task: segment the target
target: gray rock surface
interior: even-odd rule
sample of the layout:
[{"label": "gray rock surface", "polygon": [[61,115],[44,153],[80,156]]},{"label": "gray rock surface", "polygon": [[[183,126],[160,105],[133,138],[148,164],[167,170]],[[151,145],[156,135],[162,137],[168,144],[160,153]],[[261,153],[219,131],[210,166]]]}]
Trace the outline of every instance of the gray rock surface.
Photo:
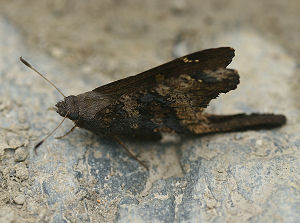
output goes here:
[{"label": "gray rock surface", "polygon": [[[285,114],[288,118],[288,124],[280,129],[221,134],[195,138],[184,138],[174,141],[156,143],[146,142],[125,142],[150,168],[149,172],[129,157],[117,143],[100,138],[87,131],[78,129],[63,139],[50,138],[39,148],[37,156],[33,151],[32,147],[62,120],[56,113],[46,110],[62,98],[55,90],[20,63],[17,58],[22,55],[33,64],[67,94],[77,94],[89,90],[106,82],[111,78],[104,75],[90,76],[80,74],[91,71],[89,65],[78,73],[39,50],[31,49],[24,40],[23,34],[6,19],[0,17],[0,206],[0,222],[297,222],[300,217],[300,146],[299,103],[297,85],[299,70],[296,59],[276,42],[266,38],[253,29],[243,29],[239,27],[229,31],[224,31],[217,36],[205,39],[203,44],[205,48],[230,45],[236,49],[236,56],[230,67],[238,69],[241,76],[241,83],[236,90],[220,97],[212,102],[209,108],[211,112],[223,114],[243,112],[272,112]],[[189,51],[188,43],[179,39],[173,50],[174,56]],[[73,126],[71,121],[66,121],[56,134],[61,135]],[[184,1],[176,1],[174,10],[180,12],[185,6]],[[155,58],[151,62],[162,63],[166,61]],[[53,54],[60,55],[61,51],[57,49]]]}]

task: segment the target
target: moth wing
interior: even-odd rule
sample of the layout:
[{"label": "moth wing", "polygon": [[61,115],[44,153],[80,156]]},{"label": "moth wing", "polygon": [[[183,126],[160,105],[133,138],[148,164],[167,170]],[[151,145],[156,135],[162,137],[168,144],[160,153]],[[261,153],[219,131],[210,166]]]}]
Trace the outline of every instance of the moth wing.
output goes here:
[{"label": "moth wing", "polygon": [[150,89],[154,87],[163,80],[173,77],[175,78],[182,74],[192,75],[196,75],[200,73],[205,70],[215,71],[221,68],[226,68],[231,62],[234,55],[234,49],[229,47],[223,47],[219,48],[208,49],[196,52],[176,59],[156,67],[143,72],[134,76],[130,76],[126,78],[115,81],[99,87],[92,91],[102,94],[119,96],[124,94],[128,94],[132,92],[136,92],[140,90],[144,90],[145,88]]},{"label": "moth wing", "polygon": [[[111,98],[111,111],[114,111],[114,118],[119,120],[115,131],[124,132],[128,132],[128,126],[138,134],[145,132],[149,133],[148,129],[155,132],[172,132],[183,133],[194,132],[190,126],[206,120],[202,113],[210,101],[221,93],[225,93],[236,88],[239,82],[239,74],[234,70],[226,68],[234,56],[234,49],[227,47],[222,47],[200,51],[184,56],[134,76],[122,79],[94,89],[93,92],[105,95]],[[99,113],[99,117],[103,115]]]}]

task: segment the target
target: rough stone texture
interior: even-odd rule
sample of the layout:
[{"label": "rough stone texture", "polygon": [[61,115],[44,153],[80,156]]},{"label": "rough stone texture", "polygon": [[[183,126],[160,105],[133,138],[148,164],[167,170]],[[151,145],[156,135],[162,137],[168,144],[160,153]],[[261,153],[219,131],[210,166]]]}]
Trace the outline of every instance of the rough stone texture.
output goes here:
[{"label": "rough stone texture", "polygon": [[20,162],[26,160],[27,156],[28,156],[28,152],[23,148],[18,148],[16,151],[15,149],[14,158],[16,162]]},{"label": "rough stone texture", "polygon": [[[242,5],[232,0],[225,4],[217,1],[197,3],[182,0],[168,1],[161,6],[159,1],[150,1],[143,7],[135,1],[109,3],[103,0],[100,8],[94,0],[83,6],[78,2],[71,6],[69,1],[37,1],[33,3],[28,0],[2,4],[0,25],[0,222],[247,222],[296,222],[300,217],[300,184],[299,63],[300,48],[298,39],[300,22],[297,1],[290,1],[288,6],[275,1],[246,5]],[[111,80],[139,72],[186,53],[215,46],[233,46],[236,50],[236,56],[230,67],[238,69],[241,76],[241,83],[236,90],[220,97],[211,104],[209,111],[221,114],[257,111],[283,113],[288,117],[288,124],[280,129],[221,134],[195,138],[189,138],[161,143],[141,142],[124,142],[151,168],[148,173],[138,163],[130,158],[117,143],[102,139],[86,131],[78,129],[63,139],[49,138],[35,156],[32,147],[62,120],[56,113],[46,110],[62,98],[57,92],[18,61],[19,56],[24,56],[67,94],[77,94],[94,88]],[[55,134],[61,135],[73,126],[69,120]],[[268,10],[269,15],[264,15],[264,10]]]}]

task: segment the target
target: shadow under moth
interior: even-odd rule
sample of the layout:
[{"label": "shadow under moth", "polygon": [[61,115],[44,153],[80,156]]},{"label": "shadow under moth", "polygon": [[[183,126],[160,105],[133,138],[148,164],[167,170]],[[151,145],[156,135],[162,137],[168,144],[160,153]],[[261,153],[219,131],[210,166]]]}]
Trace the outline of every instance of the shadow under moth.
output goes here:
[{"label": "shadow under moth", "polygon": [[[278,127],[286,123],[285,115],[265,114],[249,114],[215,115],[204,112],[210,101],[215,98],[221,93],[226,93],[235,89],[239,83],[239,73],[235,70],[226,68],[231,62],[234,55],[234,49],[227,47],[208,49],[190,54],[176,59],[169,62],[136,75],[112,82],[76,96],[72,95],[67,97],[50,82],[64,97],[64,100],[56,103],[56,112],[63,117],[68,118],[74,122],[72,130],[76,127],[84,128],[96,134],[117,140],[121,144],[120,137],[130,137],[144,139],[158,138],[163,133],[175,133],[183,135],[199,135],[211,133],[225,132]],[[21,57],[23,63],[34,70],[49,82],[46,78]],[[42,144],[45,139],[36,145],[36,148]],[[52,134],[51,132],[46,138]]]}]

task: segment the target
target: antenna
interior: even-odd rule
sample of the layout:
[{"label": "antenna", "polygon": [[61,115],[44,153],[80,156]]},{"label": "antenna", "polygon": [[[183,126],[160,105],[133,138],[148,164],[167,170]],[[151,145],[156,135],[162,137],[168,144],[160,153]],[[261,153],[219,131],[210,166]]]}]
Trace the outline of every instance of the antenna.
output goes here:
[{"label": "antenna", "polygon": [[42,74],[34,68],[31,64],[21,57],[20,56],[20,61],[26,65],[28,67],[34,71],[38,74],[49,83],[65,98],[67,97],[55,86],[55,85]]},{"label": "antenna", "polygon": [[68,114],[68,112],[64,117],[62,121],[54,128],[56,129],[54,129],[43,139],[38,143],[35,145],[34,150],[37,155],[37,148],[43,144],[45,140],[53,134],[62,124],[65,120]]}]

